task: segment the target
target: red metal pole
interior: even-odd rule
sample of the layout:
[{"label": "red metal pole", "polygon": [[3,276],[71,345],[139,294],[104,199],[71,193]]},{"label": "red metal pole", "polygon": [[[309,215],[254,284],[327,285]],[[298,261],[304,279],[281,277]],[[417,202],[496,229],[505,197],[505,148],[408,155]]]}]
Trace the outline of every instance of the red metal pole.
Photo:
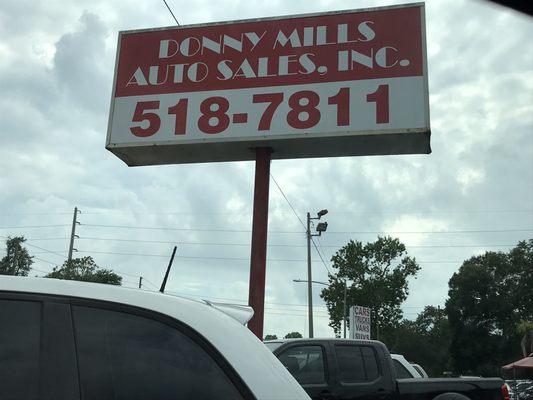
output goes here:
[{"label": "red metal pole", "polygon": [[267,241],[268,213],[269,195],[271,148],[256,148],[256,159],[252,233],[250,274],[249,289],[249,305],[254,309],[254,316],[248,323],[248,327],[261,341],[263,338],[264,308],[266,265]]}]

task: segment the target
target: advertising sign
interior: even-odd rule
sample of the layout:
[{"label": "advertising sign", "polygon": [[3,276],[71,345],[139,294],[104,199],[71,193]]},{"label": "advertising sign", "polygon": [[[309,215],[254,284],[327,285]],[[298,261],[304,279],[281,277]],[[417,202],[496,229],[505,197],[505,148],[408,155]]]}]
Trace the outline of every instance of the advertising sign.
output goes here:
[{"label": "advertising sign", "polygon": [[350,309],[350,338],[355,339],[360,339],[371,340],[371,309],[366,307],[356,306],[352,306]]},{"label": "advertising sign", "polygon": [[254,160],[256,147],[272,147],[274,159],[288,158],[426,153],[430,152],[430,137],[424,11],[423,3],[399,6],[327,13],[120,32],[106,147],[129,165],[141,165],[240,160]]}]

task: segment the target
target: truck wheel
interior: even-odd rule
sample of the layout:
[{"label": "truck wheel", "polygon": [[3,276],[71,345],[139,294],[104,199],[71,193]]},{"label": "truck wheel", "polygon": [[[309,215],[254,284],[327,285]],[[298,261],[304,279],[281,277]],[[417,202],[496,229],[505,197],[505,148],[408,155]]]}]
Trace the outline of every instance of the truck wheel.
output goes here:
[{"label": "truck wheel", "polygon": [[434,398],[433,400],[469,400],[471,399],[461,394],[455,393],[443,393]]}]

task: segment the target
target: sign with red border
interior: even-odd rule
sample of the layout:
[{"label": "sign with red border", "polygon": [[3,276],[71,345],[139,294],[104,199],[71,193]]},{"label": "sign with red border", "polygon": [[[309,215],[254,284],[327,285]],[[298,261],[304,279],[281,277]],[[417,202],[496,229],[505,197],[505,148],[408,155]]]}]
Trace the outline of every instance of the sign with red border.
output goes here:
[{"label": "sign with red border", "polygon": [[254,160],[256,147],[272,147],[272,158],[289,158],[430,153],[430,135],[424,13],[423,3],[370,9],[144,30],[120,32],[106,148],[132,166],[162,164],[221,161]]}]

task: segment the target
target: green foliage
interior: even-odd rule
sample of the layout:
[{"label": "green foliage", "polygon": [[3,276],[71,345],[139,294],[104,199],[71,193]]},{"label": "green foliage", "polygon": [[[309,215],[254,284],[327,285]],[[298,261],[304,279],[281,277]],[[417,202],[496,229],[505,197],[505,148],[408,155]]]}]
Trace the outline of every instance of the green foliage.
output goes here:
[{"label": "green foliage", "polygon": [[520,320],[533,320],[533,275],[532,271],[533,261],[533,240],[519,242],[517,246],[508,252],[487,252],[483,255],[473,257],[465,261],[458,272],[453,275],[449,282],[449,298],[446,304],[452,334],[451,347],[452,366],[457,373],[475,373],[485,375],[493,375],[499,373],[499,367],[519,357],[520,353],[520,335],[517,330]]},{"label": "green foliage", "polygon": [[531,331],[533,331],[533,322],[521,320],[518,324],[517,327],[517,332],[522,335],[523,335]]},{"label": "green foliage", "polygon": [[27,250],[21,245],[25,242],[25,238],[21,236],[21,237],[8,238],[6,241],[6,256],[0,260],[0,275],[4,275],[27,276],[30,272],[33,261]]},{"label": "green foliage", "polygon": [[274,340],[279,338],[275,335],[267,334],[264,339],[265,340]]},{"label": "green foliage", "polygon": [[390,351],[404,355],[409,361],[417,363],[423,366],[430,377],[440,377],[444,371],[449,369],[449,347],[451,338],[449,324],[445,309],[441,309],[433,306],[426,306],[422,312],[418,315],[415,321],[403,320],[397,328],[389,329],[384,330],[380,339],[386,344]]},{"label": "green foliage", "polygon": [[55,267],[53,271],[45,276],[46,278],[50,278],[80,281],[102,283],[116,285],[121,285],[122,277],[109,270],[98,267],[92,258],[93,257],[85,257],[81,258],[77,258],[70,261],[65,261],[61,268]]},{"label": "green foliage", "polygon": [[521,320],[518,324],[517,328],[517,332],[522,336],[521,343],[522,353],[524,357],[529,356],[527,355],[533,354],[533,322]]},{"label": "green foliage", "polygon": [[358,241],[351,241],[332,257],[333,267],[337,274],[329,274],[330,285],[321,291],[321,297],[325,300],[330,318],[330,325],[334,330],[336,335],[340,336],[341,324],[343,318],[344,280],[351,281],[347,290],[347,314],[351,304],[372,308],[372,323],[373,337],[376,337],[376,325],[381,330],[390,327],[397,327],[402,317],[401,304],[406,299],[409,292],[407,278],[416,275],[420,268],[415,259],[408,256],[405,247],[398,239],[389,237],[379,237],[377,241],[364,245]]},{"label": "green foliage", "polygon": [[284,337],[285,339],[296,338],[300,338],[304,337],[298,332],[289,332],[291,333],[287,333]]}]

